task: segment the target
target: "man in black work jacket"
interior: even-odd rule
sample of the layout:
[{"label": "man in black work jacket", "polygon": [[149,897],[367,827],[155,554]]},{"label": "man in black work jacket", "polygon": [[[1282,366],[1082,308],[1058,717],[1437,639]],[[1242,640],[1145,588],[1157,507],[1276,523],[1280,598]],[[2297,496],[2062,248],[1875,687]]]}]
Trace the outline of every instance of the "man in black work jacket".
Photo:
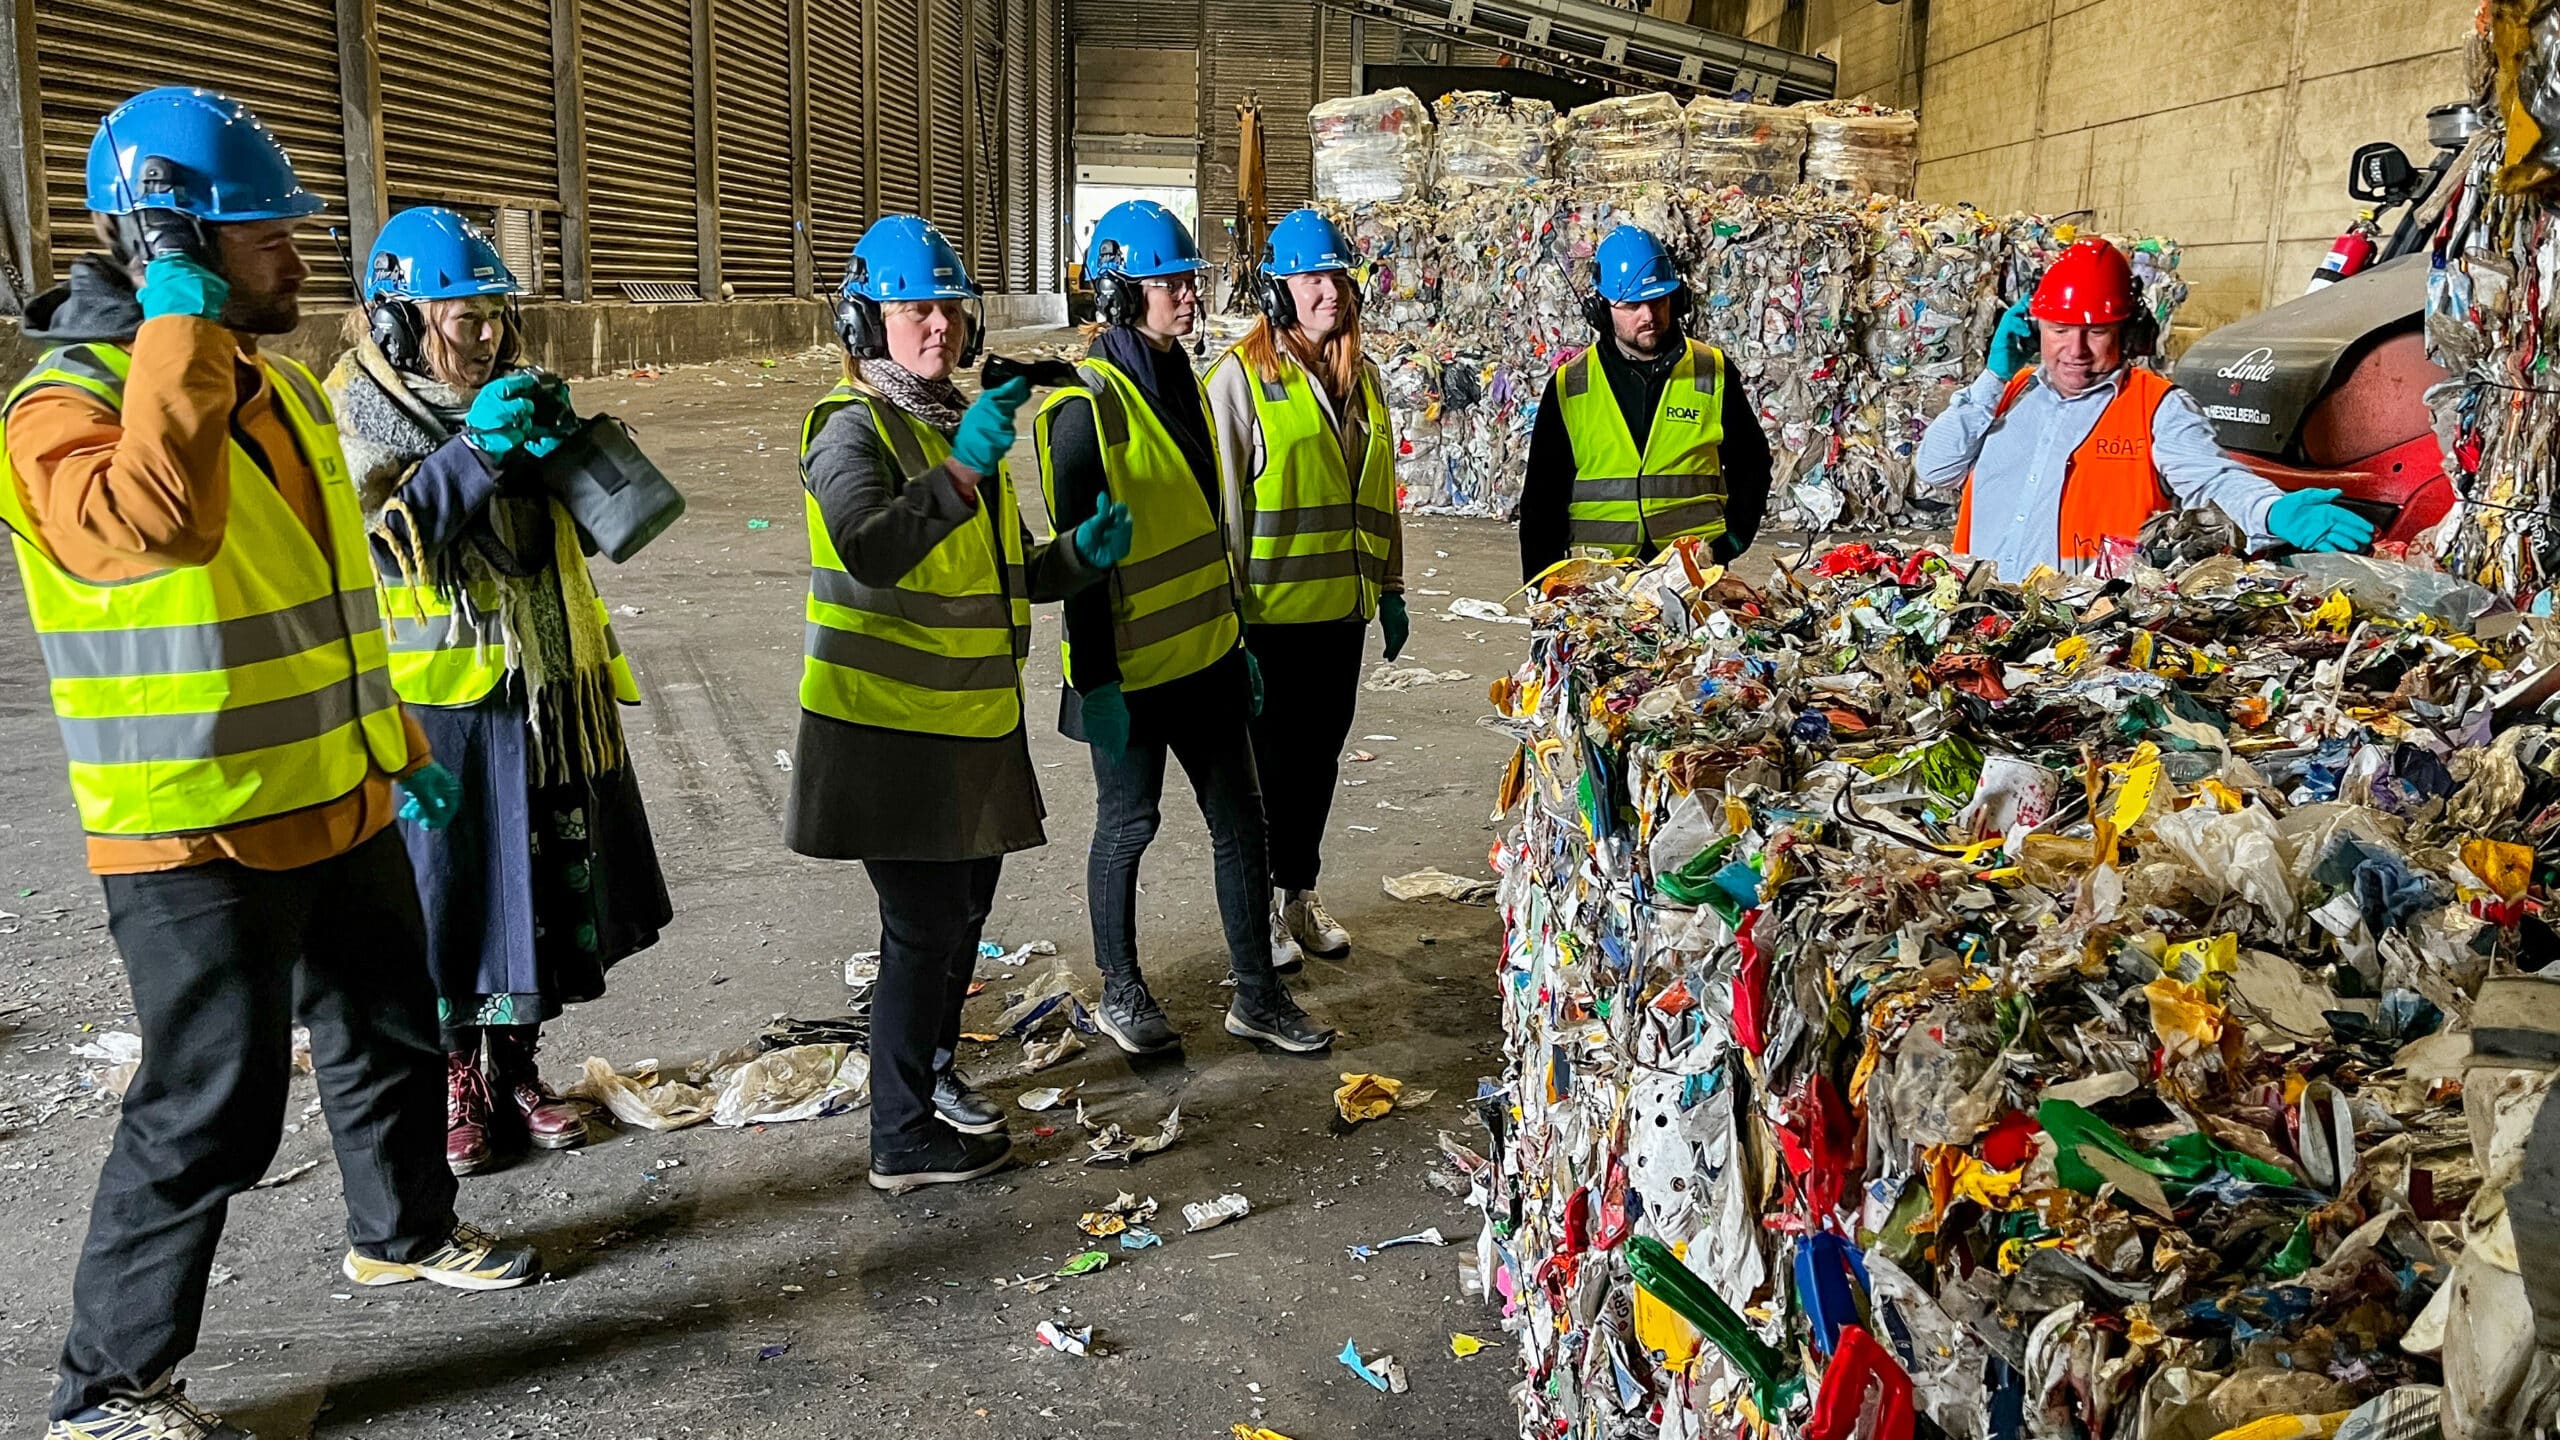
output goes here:
[{"label": "man in black work jacket", "polygon": [[1690,296],[1656,238],[1636,227],[1624,224],[1603,240],[1596,255],[1598,284],[1583,306],[1598,336],[1593,346],[1560,366],[1540,401],[1518,517],[1524,582],[1565,557],[1571,546],[1647,560],[1680,536],[1699,536],[1718,561],[1729,561],[1748,548],[1766,511],[1771,477],[1769,446],[1752,406],[1719,350],[1682,334]]}]

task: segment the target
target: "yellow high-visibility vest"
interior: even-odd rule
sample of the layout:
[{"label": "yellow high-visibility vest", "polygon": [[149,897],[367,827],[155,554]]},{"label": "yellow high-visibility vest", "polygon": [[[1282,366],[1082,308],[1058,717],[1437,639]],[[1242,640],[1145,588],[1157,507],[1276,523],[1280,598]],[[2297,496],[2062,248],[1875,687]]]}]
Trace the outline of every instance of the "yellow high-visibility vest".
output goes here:
[{"label": "yellow high-visibility vest", "polygon": [[[1203,493],[1187,459],[1132,380],[1107,361],[1090,357],[1078,367],[1085,387],[1055,390],[1039,411],[1034,428],[1044,498],[1054,518],[1058,508],[1050,429],[1058,407],[1071,400],[1091,401],[1109,493],[1131,512],[1133,535],[1129,555],[1108,574],[1116,654],[1123,691],[1137,692],[1204,670],[1237,648],[1241,634],[1232,564],[1218,514]],[[1069,683],[1074,684],[1074,656],[1062,639],[1062,654]]]},{"label": "yellow high-visibility vest", "polygon": [[[1010,734],[1021,722],[1020,668],[1030,652],[1031,616],[1022,535],[1010,477],[1001,466],[977,488],[979,503],[990,510],[993,528],[976,516],[958,526],[891,588],[864,585],[848,572],[829,535],[814,491],[803,490],[812,566],[800,700],[805,709],[854,724],[984,739]],[[949,460],[952,445],[937,431],[880,397],[844,384],[824,398],[803,421],[802,462],[830,417],[849,404],[863,404],[906,484],[915,483]]]},{"label": "yellow high-visibility vest", "polygon": [[1397,529],[1393,436],[1387,408],[1366,366],[1352,404],[1359,406],[1366,437],[1356,484],[1347,467],[1342,444],[1326,418],[1309,374],[1294,358],[1283,354],[1280,379],[1264,380],[1232,349],[1219,363],[1241,367],[1250,391],[1265,458],[1253,481],[1254,521],[1245,578],[1245,613],[1250,623],[1298,623],[1374,617]]},{"label": "yellow high-visibility vest", "polygon": [[1568,511],[1568,542],[1632,558],[1650,541],[1657,548],[1688,534],[1716,540],[1726,533],[1720,451],[1726,367],[1720,351],[1693,338],[1666,383],[1641,454],[1602,369],[1596,346],[1565,364],[1553,381],[1563,387],[1562,410],[1577,470]]},{"label": "yellow high-visibility vest", "polygon": [[[315,539],[236,437],[227,447],[231,495],[222,543],[210,561],[116,583],[92,583],[65,572],[37,541],[13,478],[0,472],[0,523],[11,531],[30,614],[45,659],[82,825],[92,835],[133,838],[207,831],[327,803],[356,790],[374,768],[396,775],[411,758],[389,673],[387,646],[362,517],[322,387],[298,361],[261,355],[281,416],[318,480],[324,533]],[[36,389],[60,385],[86,392],[120,413],[131,354],[115,344],[89,343],[54,350],[10,392],[0,416]]]}]

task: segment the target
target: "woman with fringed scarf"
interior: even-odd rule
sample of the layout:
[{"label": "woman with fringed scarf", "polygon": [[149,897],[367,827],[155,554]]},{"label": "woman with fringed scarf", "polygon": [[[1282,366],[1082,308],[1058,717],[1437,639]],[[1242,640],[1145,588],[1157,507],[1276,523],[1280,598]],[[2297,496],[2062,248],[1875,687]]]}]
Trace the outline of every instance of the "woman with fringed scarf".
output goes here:
[{"label": "woman with fringed scarf", "polygon": [[673,914],[615,707],[640,698],[590,575],[577,528],[540,480],[541,463],[578,424],[561,381],[519,364],[514,278],[487,239],[452,210],[406,210],[383,227],[362,277],[365,305],[349,314],[349,351],[329,379],[345,451],[367,515],[391,633],[393,684],[463,788],[462,809],[442,832],[402,825],[426,914],[448,1064],[448,1164],[467,1175],[526,1145],[564,1149],[587,1139],[590,1114],[543,1083],[535,1058],[540,1025],[569,1004],[600,997],[611,965],[654,944]]},{"label": "woman with fringed scarf", "polygon": [[1029,651],[1032,607],[1092,585],[1127,552],[1130,517],[1115,504],[1048,542],[1032,540],[1020,517],[1006,460],[1030,383],[1017,377],[968,400],[952,377],[979,349],[978,292],[948,239],[916,215],[880,217],[855,245],[837,303],[846,376],[803,421],[802,466],[811,560],[798,744],[784,829],[787,847],[810,858],[861,861],[879,901],[881,954],[869,1036],[872,1093],[870,1185],[892,1193],[973,1179],[1005,1166],[1011,1153],[1004,1104],[979,1092],[955,1064],[963,1007],[1006,854],[1045,844],[1042,803],[1024,721],[1020,668]]}]

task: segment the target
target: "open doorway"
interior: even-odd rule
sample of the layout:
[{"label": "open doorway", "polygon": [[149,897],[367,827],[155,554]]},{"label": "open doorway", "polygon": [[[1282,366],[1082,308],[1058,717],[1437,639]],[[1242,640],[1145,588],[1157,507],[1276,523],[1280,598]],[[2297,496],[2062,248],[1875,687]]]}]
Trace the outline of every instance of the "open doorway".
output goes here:
[{"label": "open doorway", "polygon": [[1198,223],[1198,192],[1187,171],[1177,176],[1136,173],[1103,181],[1090,178],[1096,170],[1123,171],[1134,167],[1081,167],[1073,201],[1074,233],[1074,259],[1080,264],[1088,249],[1093,227],[1100,217],[1119,204],[1135,200],[1153,200],[1173,212],[1196,236]]}]

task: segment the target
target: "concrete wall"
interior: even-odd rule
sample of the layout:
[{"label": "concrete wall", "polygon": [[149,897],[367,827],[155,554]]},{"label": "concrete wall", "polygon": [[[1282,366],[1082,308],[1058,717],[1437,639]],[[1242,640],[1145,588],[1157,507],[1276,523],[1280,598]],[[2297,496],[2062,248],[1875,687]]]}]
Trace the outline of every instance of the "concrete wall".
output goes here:
[{"label": "concrete wall", "polygon": [[[2210,327],[2296,294],[2356,208],[2345,192],[2347,157],[2359,143],[2395,139],[2424,164],[2424,111],[2467,94],[2464,52],[2475,0],[1933,0],[1886,6],[1871,0],[1806,0],[1805,49],[1826,51],[1841,64],[1840,93],[1917,104],[1922,112],[1920,196],[1999,210],[2090,211],[2101,230],[2169,234],[2187,247],[2183,267],[2194,291],[2180,325]],[[1775,38],[1785,0],[1749,0],[1753,37]],[[1905,27],[1922,21],[1926,29],[1906,43]]]}]

